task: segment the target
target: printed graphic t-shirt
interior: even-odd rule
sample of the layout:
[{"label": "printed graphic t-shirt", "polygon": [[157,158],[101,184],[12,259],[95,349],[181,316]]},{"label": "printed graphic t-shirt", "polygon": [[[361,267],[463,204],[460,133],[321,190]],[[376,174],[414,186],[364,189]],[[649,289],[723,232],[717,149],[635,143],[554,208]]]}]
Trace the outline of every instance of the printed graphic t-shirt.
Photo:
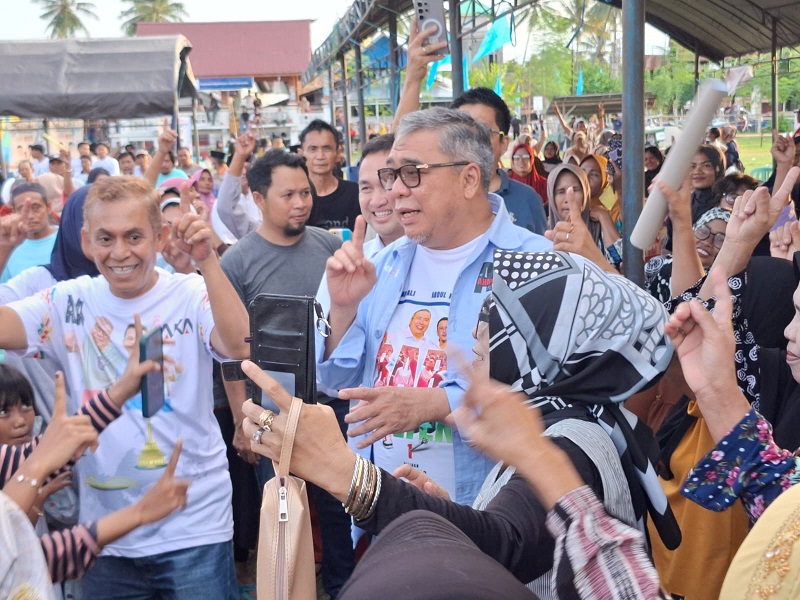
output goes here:
[{"label": "printed graphic t-shirt", "polygon": [[[482,240],[481,235],[467,244],[451,250],[431,250],[420,245],[416,248],[413,262],[402,291],[400,301],[392,317],[377,356],[373,387],[412,387],[435,388],[444,380],[448,362],[447,327],[452,292],[459,273],[470,254]],[[425,472],[455,497],[455,474],[452,433],[451,428],[443,423],[429,422],[421,425],[417,430],[388,436],[373,445],[374,463],[390,473],[403,464],[408,464]],[[458,348],[465,357],[471,348]]]},{"label": "printed graphic t-shirt", "polygon": [[67,400],[68,414],[74,414],[80,405],[97,391],[108,388],[125,369],[129,346],[134,342],[133,313],[139,313],[144,329],[163,325],[164,351],[174,362],[164,362],[165,404],[150,420],[143,417],[140,393],[126,402],[122,415],[103,432],[98,450],[81,458],[76,468],[80,497],[80,522],[96,522],[99,518],[138,501],[162,474],[178,439],[183,438],[183,448],[176,470],[176,477],[190,479],[187,506],[157,523],[138,528],[104,549],[103,555],[139,557],[231,540],[232,536],[231,487],[225,448],[213,410],[211,335],[214,324],[205,284],[199,275],[170,274],[157,268],[158,280],[153,288],[135,299],[121,299],[112,294],[105,278],[85,276],[59,283],[29,298],[8,305],[19,314],[26,331],[30,353],[44,352],[55,358],[64,372],[70,394]]}]

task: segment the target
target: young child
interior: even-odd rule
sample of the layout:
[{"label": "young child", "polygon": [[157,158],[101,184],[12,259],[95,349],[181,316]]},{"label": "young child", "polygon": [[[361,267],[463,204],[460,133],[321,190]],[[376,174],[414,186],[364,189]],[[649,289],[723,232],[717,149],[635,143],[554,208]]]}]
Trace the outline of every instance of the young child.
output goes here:
[{"label": "young child", "polygon": [[[22,373],[12,366],[0,363],[0,444],[13,446],[31,443],[33,439],[36,416],[34,408],[34,394],[31,384]],[[44,504],[48,497],[71,484],[71,472],[67,471],[59,474],[42,487],[31,509],[27,514],[39,534],[46,533],[47,529],[43,519],[37,524],[42,514]]]}]

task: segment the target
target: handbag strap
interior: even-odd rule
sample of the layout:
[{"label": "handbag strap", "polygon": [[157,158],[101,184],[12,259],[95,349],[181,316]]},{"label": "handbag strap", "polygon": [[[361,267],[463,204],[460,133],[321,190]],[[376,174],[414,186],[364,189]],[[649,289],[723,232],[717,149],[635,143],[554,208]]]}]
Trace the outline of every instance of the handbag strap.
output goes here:
[{"label": "handbag strap", "polygon": [[286,477],[289,473],[291,456],[297,427],[302,406],[302,401],[295,397],[292,402],[288,415],[281,451],[279,463],[276,473],[280,477]]}]

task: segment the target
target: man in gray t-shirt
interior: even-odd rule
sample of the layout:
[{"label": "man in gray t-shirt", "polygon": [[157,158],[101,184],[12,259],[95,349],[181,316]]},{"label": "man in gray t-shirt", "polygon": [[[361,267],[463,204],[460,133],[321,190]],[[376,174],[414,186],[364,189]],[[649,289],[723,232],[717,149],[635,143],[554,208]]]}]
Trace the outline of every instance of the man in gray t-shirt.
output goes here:
[{"label": "man in gray t-shirt", "polygon": [[[306,226],[311,213],[312,203],[311,187],[304,160],[300,156],[273,149],[267,152],[248,169],[247,178],[253,197],[263,216],[263,221],[257,229],[247,234],[224,254],[221,265],[246,307],[260,293],[315,296],[325,270],[327,260],[343,243],[338,237],[322,229]],[[318,511],[323,541],[323,582],[327,593],[334,599],[352,571],[354,559],[350,534],[350,519],[335,499],[315,486],[309,484],[309,494]],[[270,461],[258,458],[250,449],[250,441],[241,430],[242,412],[241,407],[247,396],[245,382],[224,382],[235,425],[234,448],[245,461],[256,464],[260,487],[272,475]],[[348,403],[340,402],[345,413]]]}]

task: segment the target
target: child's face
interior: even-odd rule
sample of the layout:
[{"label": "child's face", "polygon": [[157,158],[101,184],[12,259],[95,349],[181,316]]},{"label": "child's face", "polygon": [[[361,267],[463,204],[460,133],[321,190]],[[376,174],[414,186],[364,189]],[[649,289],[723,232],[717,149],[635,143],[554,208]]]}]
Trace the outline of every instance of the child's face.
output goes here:
[{"label": "child's face", "polygon": [[19,402],[16,405],[0,410],[0,443],[14,445],[27,443],[31,441],[35,414],[32,406],[26,406]]}]

